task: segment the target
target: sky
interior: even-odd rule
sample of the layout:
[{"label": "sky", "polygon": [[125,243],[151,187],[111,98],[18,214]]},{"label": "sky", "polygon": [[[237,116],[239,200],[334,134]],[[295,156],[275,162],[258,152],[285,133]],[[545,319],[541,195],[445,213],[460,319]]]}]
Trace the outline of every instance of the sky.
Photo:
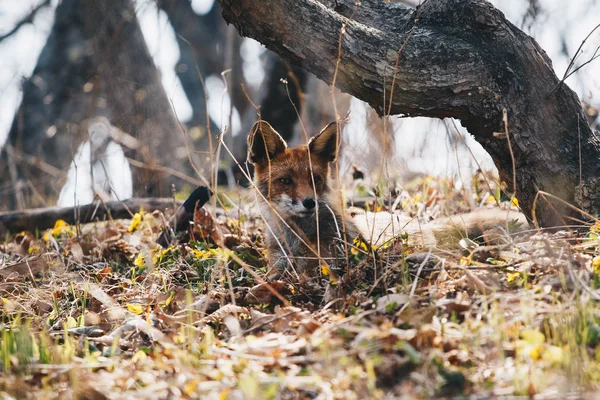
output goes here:
[{"label": "sky", "polygon": [[[397,132],[395,144],[396,159],[405,161],[410,168],[426,173],[437,175],[456,174],[458,170],[466,173],[475,169],[478,163],[489,169],[494,168],[491,160],[485,152],[458,123],[421,118],[394,120],[393,125]],[[590,12],[599,9],[600,0],[574,0],[566,7],[564,0],[539,0],[542,13],[532,26],[525,17],[528,3],[524,0],[492,0],[493,4],[501,9],[510,21],[535,38],[552,59],[557,76],[562,77],[572,56],[584,38],[600,21],[598,12]],[[54,10],[59,0],[52,0],[52,7],[45,8],[37,14],[33,24],[26,24],[13,36],[0,42],[0,138],[0,145],[4,142],[16,110],[21,100],[20,83],[24,78],[30,76],[51,28]],[[136,3],[137,15],[145,38],[157,66],[161,70],[164,88],[180,120],[185,123],[192,116],[192,110],[173,68],[179,56],[174,33],[164,12],[158,11],[152,1],[141,0]],[[595,105],[600,105],[600,59],[581,70],[566,81],[578,94],[581,98]],[[209,114],[218,127],[223,127],[229,120],[230,105],[228,96],[221,78],[212,76],[206,82],[209,93]],[[369,143],[365,127],[366,105],[355,98],[351,104],[351,124],[345,131],[350,147],[359,150]],[[41,0],[0,0],[0,35],[9,30]],[[259,43],[247,38],[243,43],[244,75],[251,85],[258,85],[264,77],[259,55],[265,50]],[[459,149],[462,153],[459,158],[448,146],[447,132],[457,133],[457,128],[477,160],[473,160],[466,148]],[[600,28],[588,41],[577,63],[585,61],[600,44]],[[197,14],[209,11],[212,0],[192,0],[192,5]],[[232,120],[234,134],[240,134],[240,117],[234,109]]]}]

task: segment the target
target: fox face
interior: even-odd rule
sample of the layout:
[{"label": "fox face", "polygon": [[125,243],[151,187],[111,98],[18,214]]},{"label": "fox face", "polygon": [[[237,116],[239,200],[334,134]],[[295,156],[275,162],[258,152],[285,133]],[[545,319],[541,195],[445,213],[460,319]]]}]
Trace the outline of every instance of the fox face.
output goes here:
[{"label": "fox face", "polygon": [[255,166],[255,180],[258,188],[263,195],[283,218],[314,218],[318,200],[328,193],[330,189],[329,178],[329,163],[336,159],[338,144],[337,123],[331,123],[309,141],[308,145],[289,149],[281,136],[266,121],[257,121],[253,127],[248,137],[249,159]]}]

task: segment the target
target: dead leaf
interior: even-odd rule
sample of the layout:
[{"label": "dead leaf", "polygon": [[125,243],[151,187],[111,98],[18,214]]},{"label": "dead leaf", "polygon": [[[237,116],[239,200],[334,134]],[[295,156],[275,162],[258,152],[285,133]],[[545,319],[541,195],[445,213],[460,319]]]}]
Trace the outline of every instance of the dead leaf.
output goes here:
[{"label": "dead leaf", "polygon": [[194,235],[204,239],[211,239],[218,247],[225,247],[225,238],[220,228],[212,215],[204,208],[197,208],[194,214]]},{"label": "dead leaf", "polygon": [[290,295],[291,293],[289,287],[285,282],[279,281],[273,281],[271,282],[264,282],[253,287],[250,290],[245,296],[244,301],[248,304],[271,304],[275,296],[270,288],[276,291],[283,296]]},{"label": "dead leaf", "polygon": [[29,278],[34,276],[49,269],[48,258],[44,256],[40,256],[27,259],[23,261],[7,266],[4,268],[0,269],[0,277],[7,279],[15,279],[25,277]]},{"label": "dead leaf", "polygon": [[378,312],[391,312],[395,311],[410,301],[410,297],[408,295],[404,294],[393,293],[379,298],[376,303],[376,308]]}]

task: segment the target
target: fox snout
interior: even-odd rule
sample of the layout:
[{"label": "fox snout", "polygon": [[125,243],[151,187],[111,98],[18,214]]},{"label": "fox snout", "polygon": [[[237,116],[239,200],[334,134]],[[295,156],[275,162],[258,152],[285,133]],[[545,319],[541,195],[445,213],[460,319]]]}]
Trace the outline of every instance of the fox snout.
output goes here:
[{"label": "fox snout", "polygon": [[297,217],[306,217],[313,216],[315,212],[316,208],[316,202],[315,198],[311,197],[305,197],[302,199],[293,198],[286,194],[281,194],[276,202],[280,213],[284,216]]},{"label": "fox snout", "polygon": [[308,210],[312,210],[315,208],[316,204],[315,199],[311,197],[306,197],[302,202],[303,206]]}]

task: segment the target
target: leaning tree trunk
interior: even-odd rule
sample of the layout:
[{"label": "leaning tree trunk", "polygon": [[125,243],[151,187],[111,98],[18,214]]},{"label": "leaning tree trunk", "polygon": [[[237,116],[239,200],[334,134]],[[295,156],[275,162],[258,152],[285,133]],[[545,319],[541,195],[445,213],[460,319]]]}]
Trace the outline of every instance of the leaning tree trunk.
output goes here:
[{"label": "leaning tree trunk", "polygon": [[[417,10],[393,3],[375,0],[365,0],[358,3],[353,0],[265,0],[258,2],[238,0],[220,0],[226,21],[233,23],[241,34],[255,38],[283,57],[302,66],[322,79],[367,102],[381,114],[400,114],[406,116],[453,117],[458,119],[492,156],[502,179],[515,186],[521,209],[531,218],[535,217],[541,226],[555,226],[570,222],[569,217],[576,214],[562,201],[574,204],[593,214],[600,212],[600,143],[587,124],[576,94],[557,78],[548,57],[535,41],[506,20],[502,13],[484,0],[427,0]],[[536,198],[541,190],[562,200],[553,200],[548,196]]]},{"label": "leaning tree trunk", "polygon": [[[0,182],[11,182],[22,188],[22,182],[31,182],[39,197],[56,198],[59,187],[57,183],[66,171],[79,144],[86,139],[85,121],[96,116],[106,116],[115,126],[137,138],[143,146],[135,151],[126,149],[126,154],[150,168],[133,167],[134,193],[140,196],[170,195],[170,184],[175,182],[172,177],[156,172],[155,164],[164,165],[180,170],[190,170],[187,158],[180,148],[184,146],[183,134],[178,124],[142,35],[131,0],[100,1],[92,0],[64,0],[57,6],[55,22],[32,75],[23,85],[23,99],[12,125],[5,150],[0,159]],[[3,207],[16,208],[15,195],[2,199]]]},{"label": "leaning tree trunk", "polygon": [[[261,117],[269,122],[282,136],[287,141],[291,141],[298,121],[298,115],[302,113],[305,107],[305,95],[309,78],[309,74],[302,68],[290,65],[276,54],[271,52],[265,52],[265,78],[260,87],[256,102],[260,107]],[[244,118],[245,133],[249,132],[257,117],[255,109],[251,109],[252,118]],[[237,155],[243,160],[246,154],[246,148]]]}]

